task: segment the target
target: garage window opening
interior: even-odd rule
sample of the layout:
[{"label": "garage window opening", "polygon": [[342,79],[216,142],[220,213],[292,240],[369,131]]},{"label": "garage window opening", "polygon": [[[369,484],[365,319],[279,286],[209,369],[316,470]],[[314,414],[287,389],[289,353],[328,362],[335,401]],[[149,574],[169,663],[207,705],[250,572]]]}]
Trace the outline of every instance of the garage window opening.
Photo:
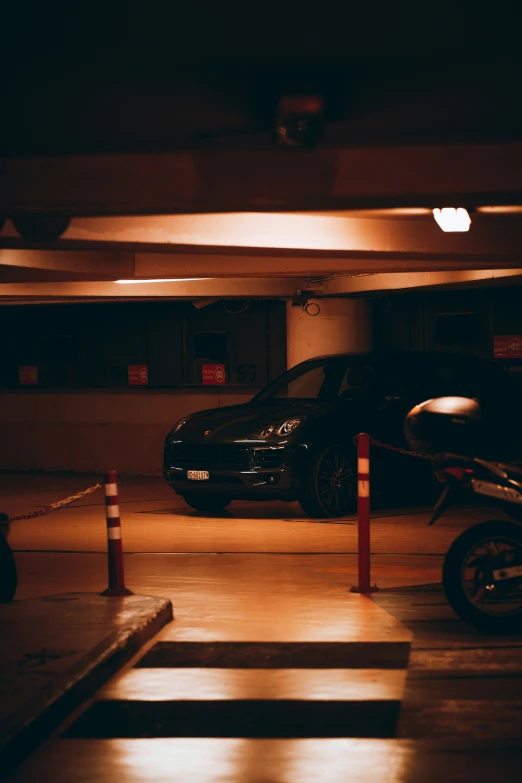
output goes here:
[{"label": "garage window opening", "polygon": [[194,334],[194,358],[197,360],[203,360],[215,362],[228,362],[229,357],[228,342],[228,336],[227,332],[198,332]]},{"label": "garage window opening", "polygon": [[439,346],[476,346],[481,344],[483,340],[484,325],[482,314],[474,312],[469,312],[465,313],[453,313],[437,314],[435,323],[436,343]]}]

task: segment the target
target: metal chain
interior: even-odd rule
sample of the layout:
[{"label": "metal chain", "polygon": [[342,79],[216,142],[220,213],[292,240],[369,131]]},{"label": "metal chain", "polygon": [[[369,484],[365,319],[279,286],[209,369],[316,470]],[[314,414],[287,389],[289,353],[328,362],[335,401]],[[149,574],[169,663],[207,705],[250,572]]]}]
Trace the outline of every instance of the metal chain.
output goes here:
[{"label": "metal chain", "polygon": [[388,444],[383,443],[374,439],[370,436],[371,443],[375,446],[394,452],[410,456],[421,459],[430,460],[431,458],[430,456],[398,447],[395,447]]},{"label": "metal chain", "polygon": [[[434,455],[428,455],[389,445],[381,442],[375,439],[370,435],[370,441],[374,446],[405,455],[411,456],[417,458],[427,460],[432,460]],[[506,464],[511,466],[522,465],[522,461],[510,461],[509,462],[499,463],[500,464]],[[357,435],[354,439],[355,446],[357,444]]]},{"label": "metal chain", "polygon": [[103,486],[102,482],[97,484],[86,489],[74,495],[68,497],[63,500],[56,502],[28,514],[11,517],[9,521],[11,522],[30,519],[39,517],[68,506],[77,500],[95,491]]},{"label": "metal chain", "polygon": [[[430,460],[431,458],[430,456],[405,449],[404,448],[396,447],[386,444],[375,439],[371,435],[369,436],[371,444],[377,447],[385,449],[389,451],[406,455],[421,459]],[[353,440],[354,444],[357,445],[357,440],[358,436],[355,436]]]}]

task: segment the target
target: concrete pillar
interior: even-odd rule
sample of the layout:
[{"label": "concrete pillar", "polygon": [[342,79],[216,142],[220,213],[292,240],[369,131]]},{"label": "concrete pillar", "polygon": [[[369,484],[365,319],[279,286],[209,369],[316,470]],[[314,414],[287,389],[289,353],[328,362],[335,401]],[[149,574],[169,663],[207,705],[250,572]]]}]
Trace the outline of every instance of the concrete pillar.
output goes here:
[{"label": "concrete pillar", "polygon": [[[372,350],[372,311],[371,302],[363,299],[338,298],[311,300],[309,301],[320,306],[320,313],[315,316],[310,316],[300,307],[292,307],[292,301],[287,301],[286,319],[287,335],[287,367],[291,368],[300,362],[313,357],[330,354],[366,352]],[[309,310],[313,312],[317,309],[312,306]]]}]

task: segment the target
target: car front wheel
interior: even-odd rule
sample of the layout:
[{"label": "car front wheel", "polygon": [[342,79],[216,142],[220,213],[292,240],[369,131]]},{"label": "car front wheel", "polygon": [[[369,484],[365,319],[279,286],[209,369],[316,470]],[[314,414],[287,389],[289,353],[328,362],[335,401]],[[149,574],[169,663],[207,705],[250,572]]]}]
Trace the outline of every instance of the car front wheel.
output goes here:
[{"label": "car front wheel", "polygon": [[183,497],[185,501],[189,506],[198,511],[215,512],[223,511],[231,502],[230,498],[217,495],[209,495],[185,494]]},{"label": "car front wheel", "polygon": [[304,490],[299,502],[304,512],[311,517],[320,518],[340,517],[354,512],[356,508],[356,490],[353,459],[348,449],[340,445],[331,445],[316,454],[309,462],[306,473]]}]

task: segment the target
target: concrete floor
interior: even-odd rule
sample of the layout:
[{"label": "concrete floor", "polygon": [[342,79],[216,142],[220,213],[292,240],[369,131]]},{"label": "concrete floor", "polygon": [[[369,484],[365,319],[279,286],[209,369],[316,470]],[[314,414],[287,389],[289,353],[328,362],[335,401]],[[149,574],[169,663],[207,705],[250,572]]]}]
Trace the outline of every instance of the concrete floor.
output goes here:
[{"label": "concrete floor", "polygon": [[138,595],[130,595],[121,600],[88,593],[63,594],[0,604],[0,773],[13,768],[78,706],[115,673],[172,619],[172,608],[168,599]]},{"label": "concrete floor", "polygon": [[[13,775],[12,781],[199,780],[270,781],[343,780],[436,781],[518,780],[522,746],[517,714],[522,703],[522,667],[518,664],[521,641],[484,638],[455,618],[438,589],[443,554],[455,536],[472,521],[488,517],[487,510],[461,509],[449,513],[434,528],[426,529],[427,512],[416,510],[377,511],[372,523],[372,576],[382,590],[370,599],[348,592],[356,580],[357,529],[353,519],[322,522],[305,519],[296,504],[232,504],[229,511],[216,519],[190,511],[158,478],[121,480],[120,493],[127,585],[137,592],[170,597],[174,605],[175,621],[154,640],[154,645],[104,688]],[[103,496],[97,492],[66,511],[14,524],[10,541],[16,552],[20,581],[17,599],[61,592],[102,590],[106,585],[105,536]],[[97,477],[6,474],[0,477],[1,510],[14,515],[54,501],[97,481]],[[394,652],[413,638],[408,677]],[[235,664],[224,667],[219,645],[235,645]],[[216,660],[198,659],[198,647],[215,652]],[[342,650],[343,666],[331,663],[337,646]],[[199,726],[200,735],[187,738],[187,726]],[[294,644],[299,653],[281,663]],[[317,740],[318,715],[325,730]],[[274,736],[266,735],[266,722],[274,726]]]}]

